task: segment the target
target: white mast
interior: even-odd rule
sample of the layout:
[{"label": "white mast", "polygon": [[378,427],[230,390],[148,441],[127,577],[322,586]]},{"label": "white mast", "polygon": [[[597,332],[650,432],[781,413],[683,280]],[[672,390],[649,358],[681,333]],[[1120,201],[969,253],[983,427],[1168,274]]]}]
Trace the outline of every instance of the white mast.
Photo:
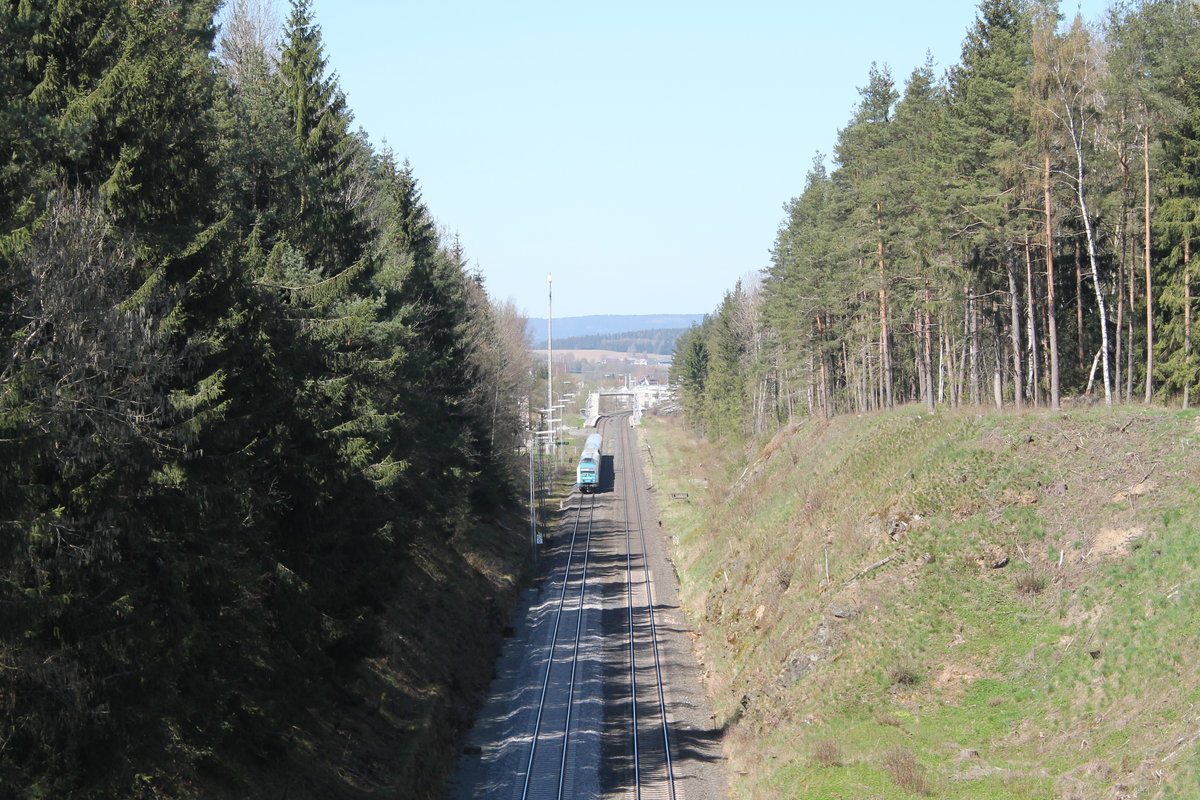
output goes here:
[{"label": "white mast", "polygon": [[[552,274],[548,274],[548,345],[547,400],[548,419],[552,423],[548,426],[553,432],[553,401],[552,394],[553,372],[553,338],[552,331],[553,327],[552,302]],[[551,433],[551,452],[556,452],[556,435]]]}]

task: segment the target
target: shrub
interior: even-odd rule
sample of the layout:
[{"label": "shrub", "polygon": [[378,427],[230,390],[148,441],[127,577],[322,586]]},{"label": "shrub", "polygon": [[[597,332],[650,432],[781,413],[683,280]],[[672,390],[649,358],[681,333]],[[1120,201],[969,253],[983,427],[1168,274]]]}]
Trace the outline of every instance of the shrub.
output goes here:
[{"label": "shrub", "polygon": [[912,793],[923,795],[929,795],[931,791],[930,783],[923,769],[912,752],[905,747],[897,747],[888,751],[884,757],[884,768],[891,773],[892,780],[898,786]]},{"label": "shrub", "polygon": [[844,756],[840,745],[834,739],[821,739],[814,744],[811,755],[812,762],[816,765],[828,767],[842,766],[844,762]]},{"label": "shrub", "polygon": [[911,686],[917,684],[920,680],[920,672],[917,666],[909,660],[905,659],[895,664],[889,668],[888,675],[894,685]]},{"label": "shrub", "polygon": [[1038,572],[1032,571],[1024,571],[1017,575],[1016,581],[1018,589],[1022,594],[1033,595],[1039,594],[1046,589],[1048,582],[1046,576]]}]

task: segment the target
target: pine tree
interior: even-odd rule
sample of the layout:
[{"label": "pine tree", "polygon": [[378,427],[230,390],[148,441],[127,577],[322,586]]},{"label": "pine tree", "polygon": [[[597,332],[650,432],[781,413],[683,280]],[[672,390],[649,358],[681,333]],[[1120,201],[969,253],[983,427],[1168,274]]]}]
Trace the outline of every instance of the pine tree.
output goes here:
[{"label": "pine tree", "polygon": [[841,195],[848,204],[845,224],[855,235],[853,259],[857,262],[859,279],[877,298],[876,334],[878,389],[875,402],[885,408],[894,405],[893,333],[890,262],[892,257],[887,244],[894,229],[897,209],[893,207],[887,194],[887,161],[893,135],[891,117],[898,96],[888,70],[872,65],[866,86],[860,88],[860,104],[850,125],[841,132],[835,149],[838,166],[832,177],[842,190]]},{"label": "pine tree", "polygon": [[[966,287],[963,314],[968,321],[969,383],[972,402],[981,400],[981,369],[984,358],[984,345],[978,324],[979,298],[999,288],[997,275],[1013,276],[1016,246],[1023,233],[1017,229],[1023,171],[1019,150],[1028,137],[1028,121],[1015,111],[1018,91],[1028,79],[1030,21],[1024,5],[1016,0],[982,0],[975,23],[964,42],[961,60],[949,73],[949,117],[954,152],[958,153],[955,174],[963,176],[951,190],[952,204],[959,209],[956,225],[964,249],[959,257],[971,273],[971,285]],[[1010,279],[1008,292],[1011,305],[1019,301]],[[994,358],[998,372],[1001,359],[997,351]],[[1016,320],[1015,306],[1009,316]]]},{"label": "pine tree", "polygon": [[[1032,121],[1032,145],[1038,149],[1035,157],[1040,164],[1042,220],[1042,238],[1046,272],[1046,322],[1047,340],[1044,347],[1049,359],[1048,379],[1051,408],[1058,411],[1061,406],[1061,378],[1057,324],[1058,309],[1055,270],[1055,231],[1052,175],[1062,169],[1055,162],[1055,153],[1061,150],[1055,99],[1056,95],[1053,65],[1057,39],[1057,27],[1060,19],[1056,2],[1046,2],[1035,7],[1031,39],[1032,66],[1028,90],[1022,95]],[[1031,330],[1031,342],[1036,342]]]},{"label": "pine tree", "polygon": [[808,374],[809,396],[808,411],[830,415],[840,408],[836,389],[844,377],[837,368],[837,354],[851,302],[857,291],[850,271],[844,268],[846,255],[840,241],[844,237],[837,218],[834,197],[835,188],[818,154],[807,176],[804,192],[787,205],[788,217],[778,234],[764,282],[764,312],[769,323],[778,334],[777,347],[786,349],[790,357],[784,368]]},{"label": "pine tree", "polygon": [[934,320],[945,308],[944,290],[937,288],[962,282],[950,269],[952,260],[944,242],[951,213],[945,199],[952,178],[948,170],[944,92],[935,81],[932,62],[927,59],[926,63],[913,71],[895,111],[893,140],[887,175],[889,203],[896,211],[893,240],[894,260],[901,285],[909,288],[902,307],[913,320],[912,358],[916,366],[919,393],[929,410],[934,409]]}]

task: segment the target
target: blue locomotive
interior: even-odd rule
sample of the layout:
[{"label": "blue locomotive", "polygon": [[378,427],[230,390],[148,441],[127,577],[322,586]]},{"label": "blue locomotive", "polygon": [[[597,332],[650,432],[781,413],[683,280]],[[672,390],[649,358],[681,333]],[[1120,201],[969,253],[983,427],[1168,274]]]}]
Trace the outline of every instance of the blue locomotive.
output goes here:
[{"label": "blue locomotive", "polygon": [[577,483],[581,493],[598,492],[600,484],[601,450],[602,440],[601,434],[593,434],[588,436],[577,469]]}]

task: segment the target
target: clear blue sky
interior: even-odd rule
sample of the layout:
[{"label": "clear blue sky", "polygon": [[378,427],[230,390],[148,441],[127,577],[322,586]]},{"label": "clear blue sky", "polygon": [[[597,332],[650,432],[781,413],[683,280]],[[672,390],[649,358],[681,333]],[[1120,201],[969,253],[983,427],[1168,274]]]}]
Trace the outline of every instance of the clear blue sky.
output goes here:
[{"label": "clear blue sky", "polygon": [[[929,52],[939,74],[957,61],[977,6],[969,2],[896,2],[892,0],[816,3],[757,0],[576,3],[562,0],[391,2],[360,0],[313,0],[331,70],[336,72],[357,120],[377,146],[385,142],[413,167],[433,216],[451,234],[457,233],[472,264],[478,264],[494,299],[512,299],[530,316],[546,316],[546,274],[554,273],[554,316],[710,312],[740,277],[764,268],[787,201],[800,192],[815,153],[831,153],[838,129],[849,120],[872,61],[888,65],[899,88]],[[1097,21],[1109,0],[1064,1],[1063,12]]]}]

